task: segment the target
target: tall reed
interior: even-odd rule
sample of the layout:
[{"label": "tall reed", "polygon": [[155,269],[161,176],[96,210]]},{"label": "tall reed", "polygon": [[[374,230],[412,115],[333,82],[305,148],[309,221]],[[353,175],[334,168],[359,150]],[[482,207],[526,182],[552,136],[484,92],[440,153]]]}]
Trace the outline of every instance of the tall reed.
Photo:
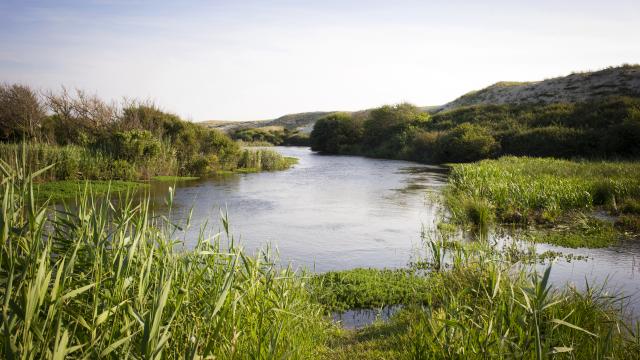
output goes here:
[{"label": "tall reed", "polygon": [[[192,250],[185,250],[177,229],[185,224],[175,224],[169,216],[157,216],[149,211],[149,200],[135,201],[129,196],[120,197],[117,206],[107,198],[100,202],[93,198],[89,187],[73,207],[58,211],[34,201],[33,180],[49,171],[50,167],[30,173],[25,160],[17,167],[0,160],[1,181],[0,186],[0,300],[2,304],[2,320],[0,324],[0,357],[9,359],[116,358],[160,359],[165,358],[267,359],[284,358],[310,358],[323,338],[326,324],[320,306],[310,302],[304,276],[289,267],[278,267],[268,249],[254,256],[244,253],[229,233],[228,220],[223,216],[221,233],[210,234],[203,228]],[[171,206],[172,192],[166,201]]]}]

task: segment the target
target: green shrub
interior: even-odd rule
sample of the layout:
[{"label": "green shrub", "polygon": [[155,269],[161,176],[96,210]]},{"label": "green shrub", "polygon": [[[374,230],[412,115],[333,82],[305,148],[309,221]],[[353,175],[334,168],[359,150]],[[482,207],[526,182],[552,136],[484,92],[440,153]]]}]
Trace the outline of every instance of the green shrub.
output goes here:
[{"label": "green shrub", "polygon": [[359,120],[353,119],[348,113],[335,113],[318,120],[315,124],[310,136],[311,148],[315,151],[330,153],[347,153],[353,150],[354,146],[361,142],[363,131],[363,125]]},{"label": "green shrub", "polygon": [[111,178],[119,180],[134,180],[138,179],[138,175],[136,170],[134,166],[127,161],[119,159],[120,160],[114,160],[112,164],[112,174]]},{"label": "green shrub", "polygon": [[491,134],[485,129],[479,126],[468,123],[464,123],[459,125],[439,138],[437,142],[436,157],[440,162],[470,162],[496,156],[500,148],[499,144]]}]

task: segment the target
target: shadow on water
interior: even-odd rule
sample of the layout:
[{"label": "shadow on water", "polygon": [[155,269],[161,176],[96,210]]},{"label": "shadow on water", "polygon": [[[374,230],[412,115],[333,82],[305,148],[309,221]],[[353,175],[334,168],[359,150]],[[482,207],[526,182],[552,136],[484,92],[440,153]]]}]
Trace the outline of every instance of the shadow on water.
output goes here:
[{"label": "shadow on water", "polygon": [[397,312],[402,309],[402,305],[395,305],[391,306],[385,306],[380,309],[354,309],[332,314],[333,321],[340,324],[344,329],[351,330],[356,330],[367,326],[377,321],[387,321]]}]

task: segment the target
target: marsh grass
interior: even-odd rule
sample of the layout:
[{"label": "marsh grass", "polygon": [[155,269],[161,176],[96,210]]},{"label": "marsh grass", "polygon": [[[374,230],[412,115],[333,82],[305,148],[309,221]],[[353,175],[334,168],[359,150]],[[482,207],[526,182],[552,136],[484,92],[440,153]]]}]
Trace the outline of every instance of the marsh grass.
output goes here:
[{"label": "marsh grass", "polygon": [[486,160],[471,164],[453,164],[450,180],[454,192],[487,199],[495,205],[498,216],[510,211],[520,211],[527,220],[544,211],[564,210],[589,208],[595,205],[605,205],[614,199],[618,202],[624,199],[640,197],[640,180],[637,175],[640,171],[640,163],[628,162],[588,162],[520,157],[506,157],[496,160]]},{"label": "marsh grass", "polygon": [[537,229],[533,230],[529,238],[535,242],[542,242],[565,247],[572,248],[586,247],[589,248],[598,248],[607,247],[616,244],[622,236],[616,230],[612,223],[585,216],[581,214],[573,214],[571,220],[563,224],[549,228]]},{"label": "marsh grass", "polygon": [[239,162],[239,168],[254,169],[267,171],[286,170],[298,162],[297,158],[289,157],[285,157],[276,151],[269,149],[245,149],[242,153]]},{"label": "marsh grass", "polygon": [[73,200],[76,196],[85,192],[90,188],[92,196],[97,196],[127,192],[135,192],[149,187],[149,185],[141,182],[114,180],[109,181],[105,180],[60,180],[34,184],[34,194],[36,201],[41,202],[48,200],[52,202],[56,202],[67,199]]},{"label": "marsh grass", "polygon": [[[158,217],[149,211],[149,200],[135,200],[127,194],[122,195],[116,206],[107,195],[103,201],[97,201],[87,192],[71,207],[56,211],[35,201],[34,179],[52,169],[29,172],[24,161],[20,167],[0,162],[2,177],[0,188],[0,299],[2,306],[0,358],[14,359],[115,358],[161,359],[166,358],[264,359],[313,357],[326,334],[322,307],[311,301],[304,275],[290,268],[275,265],[276,259],[268,249],[253,256],[244,253],[230,234],[227,217],[222,216],[222,232],[210,234],[203,228],[192,250],[185,250],[177,230],[189,225],[174,222],[170,215]],[[174,194],[170,190],[166,205],[171,206]]]},{"label": "marsh grass", "polygon": [[[550,233],[549,242],[571,246],[605,246],[615,243],[617,238],[609,227],[599,226],[583,226],[576,214],[588,215],[595,209],[602,209],[614,214],[633,212],[636,202],[640,201],[640,162],[573,161],[544,158],[504,157],[496,160],[486,160],[469,164],[453,164],[450,176],[450,184],[445,192],[445,203],[450,212],[452,221],[461,224],[490,224],[492,219],[503,224],[560,226],[559,230]],[[596,220],[589,220],[590,225],[594,224]],[[586,239],[580,245],[580,238]],[[568,235],[567,229],[574,232]]]},{"label": "marsh grass", "polygon": [[[598,287],[587,285],[583,292],[571,287],[562,289],[554,288],[550,283],[551,267],[539,273],[524,265],[531,264],[529,256],[521,257],[521,251],[505,252],[485,242],[462,243],[449,241],[445,238],[427,240],[438,244],[438,256],[448,252],[449,265],[440,267],[425,274],[422,282],[427,291],[421,293],[420,301],[408,304],[387,323],[377,323],[367,328],[353,332],[337,331],[323,353],[325,359],[466,359],[511,358],[536,359],[559,358],[563,359],[600,358],[635,359],[640,349],[640,327],[630,326],[624,319],[624,297],[618,294],[609,294],[604,286]],[[434,252],[427,248],[424,263],[433,264]]]}]

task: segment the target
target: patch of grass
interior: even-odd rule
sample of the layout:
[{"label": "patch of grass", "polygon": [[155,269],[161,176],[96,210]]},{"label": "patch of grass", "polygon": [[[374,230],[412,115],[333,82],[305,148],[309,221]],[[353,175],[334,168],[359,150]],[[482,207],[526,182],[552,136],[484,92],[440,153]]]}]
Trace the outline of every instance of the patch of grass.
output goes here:
[{"label": "patch of grass", "polygon": [[636,214],[640,215],[640,199],[627,199],[620,205],[619,210],[621,213],[630,214]]},{"label": "patch of grass", "polygon": [[182,176],[156,176],[152,178],[152,179],[156,181],[165,182],[176,182],[187,181],[198,180],[199,178],[200,177]]},{"label": "patch of grass", "polygon": [[486,160],[469,164],[453,164],[448,188],[445,191],[445,203],[450,211],[452,220],[458,223],[480,225],[488,223],[494,218],[501,224],[540,225],[555,228],[551,231],[541,231],[536,234],[536,240],[569,247],[604,247],[614,244],[620,237],[613,226],[583,220],[586,216],[573,216],[572,214],[587,214],[596,209],[608,210],[613,213],[638,211],[640,199],[640,162],[573,161],[544,158],[505,157],[495,160]]},{"label": "patch of grass", "polygon": [[496,160],[486,160],[469,164],[453,164],[450,179],[449,200],[464,197],[481,198],[490,202],[494,207],[498,220],[503,221],[515,212],[521,214],[521,222],[540,222],[553,221],[567,211],[591,209],[595,205],[607,205],[614,200],[618,203],[627,199],[640,199],[640,162],[604,162],[570,161],[545,158],[505,157]]},{"label": "patch of grass", "polygon": [[331,311],[343,311],[349,309],[378,308],[387,305],[396,305],[400,304],[407,305],[421,300],[429,290],[425,278],[407,269],[358,269],[330,272],[316,276],[312,282],[315,299]]},{"label": "patch of grass", "polygon": [[632,232],[636,235],[640,235],[640,215],[630,214],[626,214],[620,216],[616,222],[616,225],[624,230]]},{"label": "patch of grass", "polygon": [[615,244],[620,240],[621,236],[611,223],[592,218],[579,217],[579,219],[575,220],[564,226],[557,226],[551,229],[537,230],[532,233],[531,237],[534,242],[542,242],[565,247],[574,248],[601,248],[610,246]]},{"label": "patch of grass", "polygon": [[110,181],[102,180],[88,180],[84,181],[78,180],[63,180],[61,181],[52,181],[33,185],[37,201],[43,201],[49,199],[54,202],[75,197],[82,194],[87,191],[96,196],[103,195],[109,193],[116,193],[130,191],[136,191],[150,186],[144,183],[138,182],[114,180]]}]

